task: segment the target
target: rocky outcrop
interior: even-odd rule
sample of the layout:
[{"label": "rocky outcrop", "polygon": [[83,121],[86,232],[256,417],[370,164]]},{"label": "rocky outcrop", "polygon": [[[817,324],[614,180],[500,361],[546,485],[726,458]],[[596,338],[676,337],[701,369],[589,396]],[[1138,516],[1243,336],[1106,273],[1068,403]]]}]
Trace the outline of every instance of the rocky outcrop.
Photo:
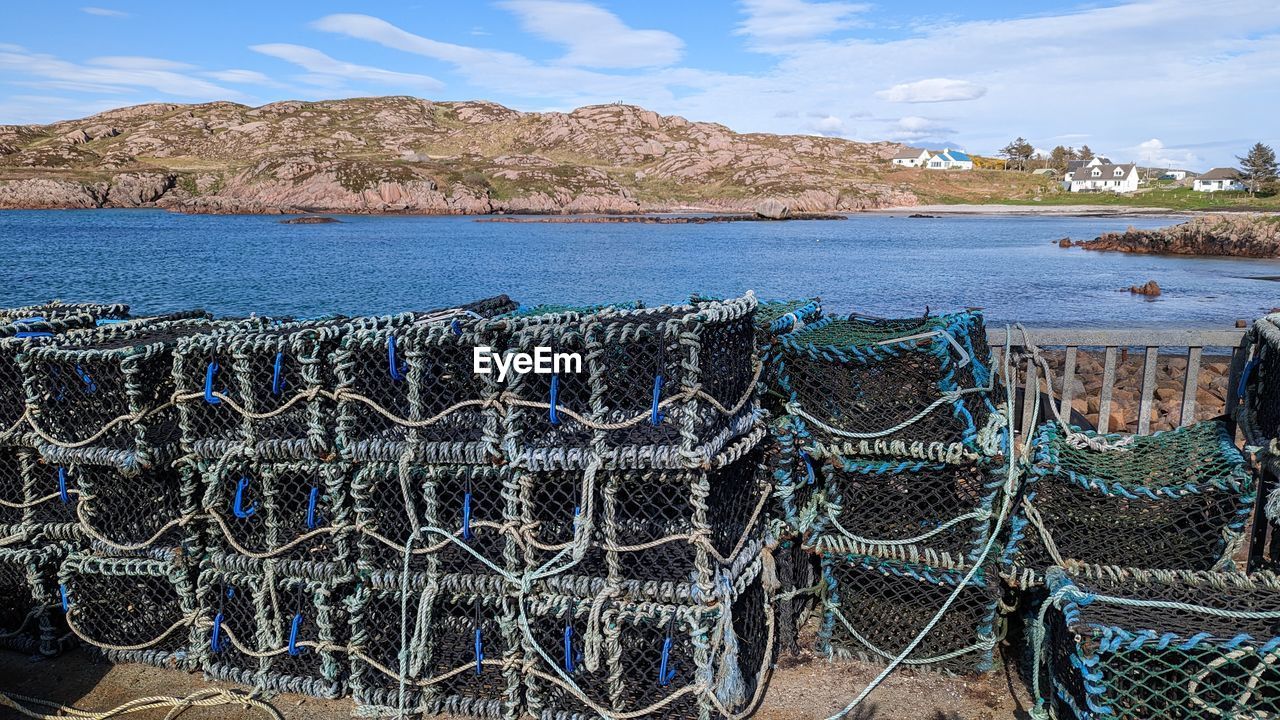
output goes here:
[{"label": "rocky outcrop", "polygon": [[1127,287],[1128,293],[1150,297],[1157,297],[1162,294],[1162,290],[1155,280],[1150,280],[1143,284]]},{"label": "rocky outcrop", "polygon": [[1216,214],[1196,218],[1186,223],[1155,230],[1138,230],[1131,227],[1122,233],[1108,233],[1092,240],[1076,242],[1076,246],[1091,250],[1152,254],[1201,255],[1261,258],[1280,258],[1280,216],[1261,214]]},{"label": "rocky outcrop", "polygon": [[790,209],[786,204],[775,198],[771,198],[765,200],[756,206],[755,211],[756,215],[762,218],[776,220],[786,219],[790,213]]},{"label": "rocky outcrop", "polygon": [[779,206],[789,213],[841,212],[918,203],[909,185],[884,179],[888,160],[900,146],[892,143],[862,143],[825,137],[740,134],[715,123],[696,122],[623,104],[589,106],[566,113],[523,113],[489,102],[435,102],[407,96],[314,102],[286,101],[253,108],[225,101],[195,105],[153,104],[112,110],[91,117],[44,126],[0,126],[0,207],[161,207],[190,212],[282,212],[298,210],[365,213],[624,213],[697,209],[738,213]]}]

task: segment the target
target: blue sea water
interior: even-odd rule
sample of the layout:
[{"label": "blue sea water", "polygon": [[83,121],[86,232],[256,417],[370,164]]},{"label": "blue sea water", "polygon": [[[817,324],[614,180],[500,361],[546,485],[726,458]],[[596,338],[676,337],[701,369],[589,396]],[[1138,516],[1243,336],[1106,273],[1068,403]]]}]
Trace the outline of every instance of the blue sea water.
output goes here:
[{"label": "blue sea water", "polygon": [[[684,225],[487,223],[468,217],[342,216],[339,224],[285,225],[271,216],[192,216],[145,210],[0,211],[0,257],[4,257],[0,305],[26,304],[52,298],[128,302],[140,313],[199,306],[219,314],[367,314],[436,307],[504,292],[523,303],[588,303],[638,298],[650,304],[681,301],[694,292],[729,295],[752,289],[763,299],[820,295],[831,310],[899,316],[966,306],[984,306],[990,323],[1020,321],[1039,326],[1220,326],[1280,306],[1280,283],[1259,278],[1280,276],[1280,260],[1140,256],[1059,248],[1054,242],[1065,235],[1079,240],[1127,227],[1160,227],[1180,220],[1172,217],[1024,217],[954,216],[927,220],[867,213],[842,221]],[[1156,279],[1165,294],[1151,301],[1118,289]]]}]

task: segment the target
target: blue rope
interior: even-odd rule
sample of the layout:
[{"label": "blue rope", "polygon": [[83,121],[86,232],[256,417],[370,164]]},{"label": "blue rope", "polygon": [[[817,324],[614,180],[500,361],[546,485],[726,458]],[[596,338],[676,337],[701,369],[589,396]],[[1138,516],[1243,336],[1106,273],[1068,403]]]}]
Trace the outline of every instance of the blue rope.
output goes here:
[{"label": "blue rope", "polygon": [[251,502],[249,507],[245,508],[243,503],[244,497],[244,491],[248,488],[250,481],[247,476],[242,476],[237,483],[237,488],[235,492],[233,506],[233,512],[235,516],[241,519],[246,519],[253,515],[257,509],[257,501]]}]

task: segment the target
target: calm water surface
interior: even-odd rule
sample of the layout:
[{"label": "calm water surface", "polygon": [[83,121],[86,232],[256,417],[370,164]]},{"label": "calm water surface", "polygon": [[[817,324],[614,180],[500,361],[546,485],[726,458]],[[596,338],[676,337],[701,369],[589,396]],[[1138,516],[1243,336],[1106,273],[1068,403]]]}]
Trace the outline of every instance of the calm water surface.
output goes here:
[{"label": "calm water surface", "polygon": [[[220,314],[364,314],[428,308],[505,292],[525,304],[641,299],[649,303],[681,301],[692,292],[737,294],[753,288],[762,299],[819,294],[830,309],[895,315],[966,306],[985,306],[990,322],[1024,321],[1028,324],[1114,326],[1221,325],[1280,306],[1280,283],[1257,278],[1280,276],[1280,261],[1137,256],[1061,249],[1051,242],[1065,236],[1080,239],[1129,227],[1159,227],[1179,221],[1170,217],[1104,218],[971,217],[924,219],[860,214],[847,221],[681,225],[479,223],[470,217],[342,217],[342,224],[288,226],[269,216],[187,216],[158,211],[94,211],[0,211],[1,305],[25,304],[52,298],[127,301],[140,313],[199,306]],[[1152,302],[1116,289],[1155,279],[1166,293]]]}]

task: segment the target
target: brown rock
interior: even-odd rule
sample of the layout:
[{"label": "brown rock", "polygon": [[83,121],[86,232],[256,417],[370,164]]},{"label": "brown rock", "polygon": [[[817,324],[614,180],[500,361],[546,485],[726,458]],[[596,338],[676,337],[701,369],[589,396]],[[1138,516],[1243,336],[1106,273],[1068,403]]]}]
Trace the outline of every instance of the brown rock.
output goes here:
[{"label": "brown rock", "polygon": [[755,213],[760,217],[777,220],[786,219],[790,213],[789,207],[784,203],[774,198],[770,198],[759,203],[755,208]]},{"label": "brown rock", "polygon": [[1139,286],[1130,286],[1127,290],[1131,293],[1145,296],[1154,297],[1161,295],[1161,289],[1155,280],[1150,280],[1146,283]]},{"label": "brown rock", "polygon": [[1068,237],[1062,237],[1057,243],[1060,248],[1068,248],[1072,247],[1072,240]]}]

